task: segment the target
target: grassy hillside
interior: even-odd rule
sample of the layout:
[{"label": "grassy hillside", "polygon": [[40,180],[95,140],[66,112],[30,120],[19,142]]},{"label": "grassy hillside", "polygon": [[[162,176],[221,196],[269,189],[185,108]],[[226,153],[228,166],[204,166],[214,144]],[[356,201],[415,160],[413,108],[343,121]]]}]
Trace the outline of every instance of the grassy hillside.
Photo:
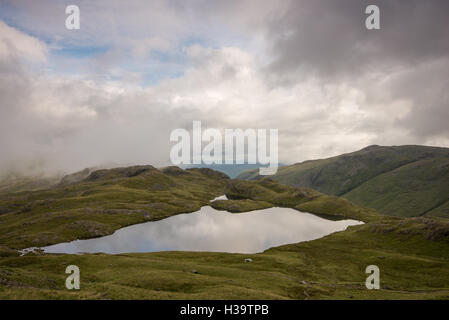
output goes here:
[{"label": "grassy hillside", "polygon": [[[267,299],[449,299],[449,246],[447,241],[426,240],[424,231],[408,234],[405,226],[403,231],[386,229],[382,226],[353,226],[344,232],[339,232],[318,240],[273,248],[259,254],[240,254],[189,252],[171,252],[111,255],[99,254],[77,255],[30,255],[23,257],[11,256],[0,259],[0,299],[42,298],[53,299]],[[79,266],[81,273],[81,291],[70,291],[65,289],[65,267],[72,264]],[[371,264],[379,265],[381,275],[381,290],[367,290],[364,285],[366,277],[365,268]],[[251,258],[253,262],[245,263],[245,258]],[[423,221],[415,221],[414,224],[421,225]]]},{"label": "grassy hillside", "polygon": [[[431,211],[436,209],[446,202],[449,198],[449,158],[432,158],[413,162],[396,169],[380,175],[366,182],[357,188],[344,195],[344,197],[357,204],[362,204],[379,210],[383,212],[390,212],[395,215],[402,216],[418,216],[426,214],[429,215],[436,214]],[[441,216],[449,216],[449,211],[443,211]]]},{"label": "grassy hillside", "polygon": [[[400,216],[407,216],[434,215],[444,217],[449,217],[448,207],[443,204],[449,200],[449,149],[423,146],[396,146],[392,147],[370,146],[359,151],[325,159],[309,161],[279,168],[278,173],[269,178],[291,186],[299,186],[311,188],[327,194],[344,197],[356,204],[374,208],[385,214]],[[242,179],[262,179],[255,171],[247,171],[238,176]]]},{"label": "grassy hillside", "polygon": [[429,211],[425,214],[426,216],[445,217],[447,218],[447,212],[449,212],[449,200],[447,201],[435,208]]},{"label": "grassy hillside", "polygon": [[347,200],[331,197],[309,189],[285,186],[270,180],[257,181],[231,180],[225,174],[205,168],[195,168],[183,170],[177,167],[168,167],[159,170],[151,166],[135,166],[133,167],[97,170],[92,172],[83,179],[65,179],[51,189],[0,194],[0,246],[19,249],[35,246],[42,246],[79,239],[91,238],[107,235],[122,227],[138,223],[162,219],[176,214],[197,211],[215,197],[226,193],[230,199],[242,199],[225,202],[219,200],[211,205],[218,209],[227,209],[232,212],[240,212],[276,206],[286,206],[319,214],[330,214],[339,217],[346,217],[366,221],[370,221],[379,217],[375,211],[360,208],[350,204]]},{"label": "grassy hillside", "polygon": [[151,166],[134,166],[134,167],[98,170],[91,173],[80,181],[74,178],[71,184],[68,178],[51,189],[0,194],[0,245],[16,248],[23,248],[33,246],[40,246],[82,238],[89,238],[111,234],[114,230],[131,224],[160,219],[176,214],[195,211],[215,197],[224,193],[225,180],[230,180],[226,175],[209,169],[194,169],[182,170],[177,167],[170,167],[159,170]]},{"label": "grassy hillside", "polygon": [[[216,206],[223,209],[229,207],[256,209],[265,206],[285,206],[323,214],[360,219],[368,223],[364,225],[353,226],[342,232],[338,232],[317,240],[277,247],[258,254],[239,254],[196,252],[164,252],[140,254],[120,254],[116,255],[96,254],[75,255],[30,253],[19,258],[16,251],[0,246],[0,298],[5,299],[193,299],[449,299],[449,222],[445,219],[420,217],[416,218],[403,218],[383,216],[375,211],[355,206],[346,200],[324,195],[309,189],[285,186],[267,179],[259,181],[231,180],[217,177],[223,190],[231,200],[217,201]],[[129,186],[123,190],[125,198],[129,197],[127,188],[141,190],[153,189],[156,176],[159,184],[169,186],[173,182],[172,192],[188,197],[196,194],[197,199],[211,199],[216,195],[206,194],[200,185],[207,186],[214,172],[183,171],[175,167],[155,173],[151,167],[141,172],[142,168],[99,172],[73,188],[86,188],[91,184],[100,190],[102,185],[108,188],[110,183]],[[65,267],[72,264],[79,266],[81,273],[81,291],[70,291],[65,289]],[[365,267],[374,264],[380,267],[381,290],[367,290],[364,285],[366,277]],[[197,187],[192,184],[181,192],[180,184],[188,183],[191,179],[196,180]],[[4,245],[22,243],[10,238],[2,240]],[[153,182],[144,189],[145,179]],[[26,237],[30,229],[23,229],[22,235]],[[141,201],[153,193],[149,191]],[[251,258],[253,262],[245,262],[245,258]]]},{"label": "grassy hillside", "polygon": [[[251,206],[239,211],[245,211],[266,208],[266,203],[270,203],[274,206],[283,207],[287,207],[320,215],[331,216],[335,219],[340,218],[360,220],[366,222],[375,221],[385,218],[374,210],[356,206],[344,199],[333,196],[329,196],[307,188],[286,186],[269,179],[264,179],[257,181],[235,180],[227,180],[226,193],[227,198],[232,200],[218,202],[219,207],[214,203],[211,205],[217,209],[223,208],[232,212],[232,207],[239,203],[244,203],[252,199]],[[222,203],[229,203],[228,208]],[[259,204],[260,208],[255,205]],[[242,205],[243,209],[246,206]]]},{"label": "grassy hillside", "polygon": [[235,178],[236,177],[242,172],[248,170],[257,169],[264,166],[257,164],[212,164],[208,165],[204,164],[191,164],[193,165],[188,165],[184,167],[182,167],[183,169],[194,168],[208,168],[217,171],[221,172],[227,175],[231,178]]}]

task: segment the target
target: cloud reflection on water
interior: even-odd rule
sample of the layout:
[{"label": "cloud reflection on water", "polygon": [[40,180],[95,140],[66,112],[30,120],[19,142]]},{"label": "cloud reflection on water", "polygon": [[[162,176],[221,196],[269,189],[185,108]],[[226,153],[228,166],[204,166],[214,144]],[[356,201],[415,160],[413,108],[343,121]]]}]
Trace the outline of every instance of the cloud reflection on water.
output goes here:
[{"label": "cloud reflection on water", "polygon": [[205,206],[198,211],[193,213],[176,215],[163,220],[133,225],[117,230],[114,234],[99,238],[73,241],[69,243],[62,243],[43,248],[46,252],[57,253],[101,252],[114,254],[129,252],[149,252],[177,250],[182,251],[208,251],[242,253],[254,253],[261,252],[271,247],[316,239],[337,231],[345,230],[349,226],[363,223],[355,220],[331,221],[314,215],[287,208],[272,208],[236,214],[223,211],[218,211],[209,206]]}]

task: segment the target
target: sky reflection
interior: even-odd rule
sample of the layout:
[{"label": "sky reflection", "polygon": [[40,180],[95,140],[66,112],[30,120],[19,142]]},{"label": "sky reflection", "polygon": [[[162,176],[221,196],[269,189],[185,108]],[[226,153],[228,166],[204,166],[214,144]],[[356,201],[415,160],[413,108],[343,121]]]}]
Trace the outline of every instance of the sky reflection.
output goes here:
[{"label": "sky reflection", "polygon": [[67,243],[58,244],[43,248],[48,253],[90,253],[101,252],[114,254],[129,252],[149,252],[178,250],[183,251],[208,251],[242,253],[254,253],[261,252],[271,247],[316,239],[337,231],[345,230],[349,226],[363,223],[355,220],[348,220],[332,221],[307,213],[300,212],[289,208],[272,208],[244,213],[234,214],[224,211],[218,211],[209,206],[204,206],[198,212],[177,215],[163,220],[134,225],[117,230],[114,234],[104,237],[86,240],[78,240]]}]

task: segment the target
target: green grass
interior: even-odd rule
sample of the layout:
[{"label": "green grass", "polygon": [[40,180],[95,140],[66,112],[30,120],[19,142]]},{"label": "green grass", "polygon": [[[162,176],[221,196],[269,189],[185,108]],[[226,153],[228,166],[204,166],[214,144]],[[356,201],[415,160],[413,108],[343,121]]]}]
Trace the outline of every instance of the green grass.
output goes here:
[{"label": "green grass", "polygon": [[[421,221],[415,221],[409,226],[397,226],[398,230],[387,227],[366,225],[350,227],[347,231],[335,233],[318,240],[272,248],[260,254],[238,254],[195,252],[170,252],[110,255],[100,254],[74,255],[30,255],[22,257],[13,256],[0,258],[0,298],[6,299],[205,299],[449,299],[449,245],[446,239],[437,241],[426,239],[426,229],[409,233],[403,231],[426,224]],[[70,291],[65,288],[65,267],[73,263],[81,269],[81,291]],[[365,268],[372,263],[380,267],[381,290],[367,290],[364,285],[366,277]],[[252,262],[246,263],[245,258],[252,258]]]},{"label": "green grass", "polygon": [[247,212],[255,210],[259,210],[268,208],[273,207],[273,204],[265,201],[256,201],[248,199],[242,199],[240,200],[216,200],[210,204],[214,209],[219,210],[225,210],[230,212],[235,213]]},{"label": "green grass", "polygon": [[426,216],[443,217],[447,218],[448,217],[447,212],[449,212],[449,200],[429,211],[425,214]]},{"label": "green grass", "polygon": [[32,246],[43,246],[78,239],[95,237],[107,235],[124,226],[149,221],[162,219],[172,215],[199,210],[201,206],[208,204],[209,200],[224,193],[225,181],[230,178],[208,169],[190,169],[184,171],[178,168],[170,168],[159,170],[147,165],[140,173],[136,174],[138,167],[124,168],[97,171],[86,179],[70,185],[59,185],[49,190],[20,192],[0,195],[0,205],[6,213],[0,214],[0,245],[16,248],[24,248]]},{"label": "green grass", "polygon": [[[310,189],[283,185],[269,179],[254,181],[232,180],[212,170],[202,169],[183,170],[173,167],[160,170],[151,167],[139,168],[117,168],[112,172],[101,172],[75,183],[60,185],[50,190],[12,193],[0,196],[2,205],[10,211],[0,215],[0,299],[449,299],[449,222],[445,219],[429,217],[405,218],[386,216],[371,209],[356,206],[345,199],[325,195]],[[182,212],[191,212],[208,203],[217,208],[239,212],[273,206],[288,207],[334,218],[348,218],[362,220],[367,224],[349,227],[346,231],[334,233],[321,239],[273,248],[257,254],[238,254],[203,252],[168,252],[108,255],[104,254],[90,254],[76,255],[31,253],[20,257],[15,249],[107,234],[125,225],[159,219]],[[72,291],[65,289],[65,268],[73,263],[81,269],[81,291]],[[380,267],[381,290],[368,290],[364,285],[366,277],[365,267],[372,264]],[[224,193],[231,199],[210,203],[211,199]],[[253,262],[245,262],[245,258],[251,258]]]},{"label": "green grass", "polygon": [[[279,168],[278,172],[269,178],[287,185],[311,188],[327,194],[346,198],[355,204],[375,209],[385,214],[405,217],[418,216],[425,214],[443,217],[449,217],[449,208],[445,202],[449,201],[449,148],[443,148],[420,146],[395,146],[391,147],[371,146],[358,151],[330,158],[303,162]],[[256,171],[250,170],[238,175],[239,179],[263,179]]]},{"label": "green grass", "polygon": [[285,186],[267,179],[259,182],[239,180],[231,180],[222,174],[208,169],[193,169],[183,170],[173,167],[161,170],[150,167],[136,175],[138,168],[132,167],[96,171],[86,179],[69,185],[59,185],[49,190],[13,193],[0,195],[0,206],[6,209],[6,213],[0,215],[0,245],[18,249],[34,246],[44,246],[79,239],[83,239],[107,235],[122,227],[138,223],[162,219],[176,214],[196,211],[205,205],[210,205],[210,200],[224,193],[233,201],[218,201],[212,204],[213,208],[235,212],[243,212],[275,206],[289,207],[320,214],[329,214],[369,221],[380,217],[371,210],[355,207],[345,200],[327,196],[309,189]]},{"label": "green grass", "polygon": [[[438,207],[449,199],[449,158],[433,158],[414,162],[380,175],[370,180],[343,196],[354,203],[374,208],[382,212],[387,212],[393,215],[402,216],[419,216],[427,213],[431,214],[431,210]],[[443,216],[449,217],[449,210]]]},{"label": "green grass", "polygon": [[[255,181],[241,180],[235,179],[227,182],[226,195],[229,199],[251,199],[254,206],[250,210],[260,209],[264,207],[266,203],[270,203],[275,206],[283,207],[287,207],[320,215],[330,216],[334,218],[340,218],[361,220],[365,222],[376,221],[383,219],[383,215],[374,210],[353,205],[346,199],[325,195],[310,189],[283,185],[269,179],[264,179]],[[256,208],[256,204],[260,204],[260,208]],[[236,200],[233,200],[230,205],[234,204]],[[220,206],[225,206],[220,203]]]}]

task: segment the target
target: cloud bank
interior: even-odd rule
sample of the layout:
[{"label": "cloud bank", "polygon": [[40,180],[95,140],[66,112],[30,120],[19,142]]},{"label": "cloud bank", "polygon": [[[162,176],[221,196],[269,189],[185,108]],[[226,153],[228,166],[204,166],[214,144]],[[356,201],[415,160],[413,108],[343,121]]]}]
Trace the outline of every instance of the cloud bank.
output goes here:
[{"label": "cloud bank", "polygon": [[203,125],[216,128],[279,128],[279,162],[288,163],[353,151],[371,144],[421,144],[449,146],[449,77],[449,4],[445,1],[375,1],[381,11],[381,29],[370,31],[364,28],[366,1],[349,0],[344,3],[330,0],[268,1],[126,1],[78,2],[81,13],[81,30],[68,31],[65,26],[65,1],[0,1],[0,104],[0,172],[23,171],[67,172],[100,165],[152,164],[158,166],[169,164],[170,132],[176,128],[191,129],[193,120],[201,120]]}]

